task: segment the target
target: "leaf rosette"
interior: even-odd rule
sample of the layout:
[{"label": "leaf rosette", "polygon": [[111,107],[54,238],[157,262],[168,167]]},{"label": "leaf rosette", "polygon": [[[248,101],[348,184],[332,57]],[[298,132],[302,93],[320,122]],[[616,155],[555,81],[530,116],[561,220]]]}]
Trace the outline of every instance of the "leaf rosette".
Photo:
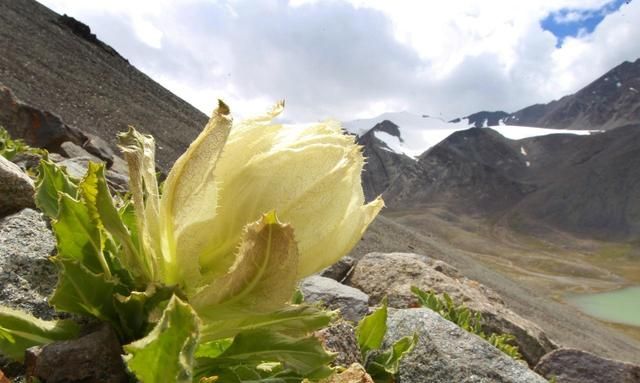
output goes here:
[{"label": "leaf rosette", "polygon": [[[91,163],[85,178],[76,181],[51,162],[42,162],[36,196],[38,206],[50,217],[58,242],[58,253],[53,259],[60,272],[59,283],[50,302],[57,310],[91,316],[110,323],[116,329],[128,352],[129,367],[140,380],[149,381],[165,372],[180,382],[199,378],[247,381],[245,377],[291,381],[304,376],[312,378],[326,376],[331,357],[309,333],[328,324],[333,314],[314,307],[291,303],[297,281],[330,265],[347,253],[355,245],[384,204],[380,198],[365,204],[360,178],[364,162],[360,147],[334,121],[300,126],[272,123],[285,106],[281,102],[265,115],[234,124],[228,107],[221,101],[205,128],[174,165],[161,186],[156,177],[154,139],[131,128],[118,139],[129,169],[131,199],[115,203],[104,178],[104,165]],[[163,366],[152,366],[144,360],[164,360]],[[5,342],[13,337],[0,321],[0,330],[5,330]],[[277,355],[265,352],[271,348],[283,350]],[[251,354],[252,341],[260,348]]]}]

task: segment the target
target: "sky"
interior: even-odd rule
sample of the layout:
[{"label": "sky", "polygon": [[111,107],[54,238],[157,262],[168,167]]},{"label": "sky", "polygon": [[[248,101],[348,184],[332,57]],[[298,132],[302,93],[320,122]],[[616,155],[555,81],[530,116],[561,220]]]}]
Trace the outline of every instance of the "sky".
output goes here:
[{"label": "sky", "polygon": [[548,102],[578,90],[625,60],[634,61],[640,56],[640,0],[449,0],[445,1],[383,0],[180,0],[38,0],[58,13],[72,16],[89,25],[99,38],[113,47],[139,69],[208,115],[220,97],[230,105],[235,116],[245,117],[264,111],[281,98],[286,100],[285,121],[308,122],[334,118],[345,121],[376,116],[384,112],[405,111],[451,119],[483,110],[501,110],[512,112],[531,104]]}]

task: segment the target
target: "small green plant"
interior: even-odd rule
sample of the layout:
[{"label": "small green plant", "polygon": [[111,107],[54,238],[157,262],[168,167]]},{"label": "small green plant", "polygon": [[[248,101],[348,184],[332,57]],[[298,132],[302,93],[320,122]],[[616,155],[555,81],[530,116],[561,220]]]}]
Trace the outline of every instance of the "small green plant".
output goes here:
[{"label": "small green plant", "polygon": [[473,311],[463,305],[456,305],[447,293],[443,293],[441,298],[431,291],[424,291],[413,285],[411,289],[421,305],[432,310],[440,315],[444,318],[456,324],[463,329],[479,336],[507,355],[516,360],[522,359],[518,346],[511,344],[516,338],[510,334],[499,334],[493,333],[489,335],[485,334],[482,329],[482,324],[483,320],[481,314]]},{"label": "small green plant", "polygon": [[[333,372],[329,365],[334,358],[311,333],[329,324],[334,313],[291,301],[298,280],[335,262],[353,247],[383,205],[380,199],[365,205],[360,176],[364,161],[360,148],[332,122],[308,126],[284,126],[270,122],[282,109],[282,103],[265,116],[233,125],[228,107],[222,101],[206,127],[174,165],[161,189],[155,174],[155,144],[153,138],[131,129],[118,138],[129,167],[131,200],[114,200],[106,184],[104,164],[89,163],[87,174],[79,181],[48,160],[41,161],[36,193],[37,206],[50,218],[57,241],[57,254],[51,259],[58,268],[59,282],[49,302],[58,311],[91,317],[110,324],[121,338],[129,371],[141,382],[289,382],[324,378]],[[0,311],[0,351],[20,362],[27,347],[77,336],[79,329],[68,321],[44,321],[3,307]]]},{"label": "small green plant", "polygon": [[364,317],[358,324],[356,330],[356,336],[366,371],[373,378],[376,383],[395,383],[401,359],[413,350],[418,340],[417,334],[410,336],[406,336],[400,339],[384,351],[380,349],[383,343],[384,337],[387,331],[387,301],[385,297],[382,302],[381,307],[377,308],[374,312]]},{"label": "small green plant", "polygon": [[23,140],[19,139],[12,139],[8,132],[0,125],[0,155],[4,157],[10,161],[15,158],[18,154],[25,153],[34,154],[42,156],[44,154],[44,150],[36,148],[31,147],[24,142]]}]

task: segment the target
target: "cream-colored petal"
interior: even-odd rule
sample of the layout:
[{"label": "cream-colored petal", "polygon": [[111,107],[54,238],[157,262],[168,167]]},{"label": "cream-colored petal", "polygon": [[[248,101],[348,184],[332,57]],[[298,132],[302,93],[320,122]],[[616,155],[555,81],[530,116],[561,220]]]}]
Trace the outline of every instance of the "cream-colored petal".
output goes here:
[{"label": "cream-colored petal", "polygon": [[161,238],[159,218],[159,193],[155,171],[155,142],[152,136],[139,133],[133,127],[129,127],[129,131],[118,135],[119,145],[128,164],[130,184],[130,189],[132,193],[139,235],[142,242],[140,252],[145,258],[148,275],[151,280],[155,280],[158,276],[158,264],[161,260]]},{"label": "cream-colored petal", "polygon": [[188,289],[198,282],[200,275],[197,250],[209,237],[210,227],[216,217],[217,189],[214,171],[218,160],[231,128],[232,119],[229,108],[220,100],[219,105],[204,129],[187,150],[175,163],[169,174],[165,183],[161,202],[162,216],[164,221],[165,261],[164,279],[167,284],[181,283]]},{"label": "cream-colored petal", "polygon": [[[300,126],[255,125],[240,132],[232,131],[228,144],[219,162],[216,175],[220,188],[220,205],[219,214],[212,230],[212,244],[203,250],[200,263],[205,272],[220,273],[228,268],[242,229],[246,224],[267,211],[274,209],[284,222],[291,223],[295,230],[301,257],[300,273],[333,263],[347,252],[357,241],[370,221],[365,218],[373,209],[364,207],[364,198],[360,181],[360,175],[364,162],[360,149],[354,142],[354,138],[343,134],[337,122]],[[315,248],[322,248],[326,251],[318,258]],[[342,225],[349,228],[349,234],[341,233]],[[256,150],[245,151],[246,146]],[[333,240],[337,234],[340,240]]]},{"label": "cream-colored petal", "polygon": [[209,320],[218,319],[229,319],[233,317],[272,311],[281,307],[292,296],[297,277],[291,271],[297,267],[298,255],[293,230],[290,226],[278,222],[275,213],[271,212],[245,227],[235,262],[228,272],[202,289],[189,300],[199,314]]}]

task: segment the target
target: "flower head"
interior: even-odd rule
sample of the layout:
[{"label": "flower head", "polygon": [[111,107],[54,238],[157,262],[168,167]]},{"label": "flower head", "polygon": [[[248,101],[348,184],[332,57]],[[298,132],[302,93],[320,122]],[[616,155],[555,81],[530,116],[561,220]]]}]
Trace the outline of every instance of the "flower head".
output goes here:
[{"label": "flower head", "polygon": [[[287,273],[293,276],[293,281],[316,272],[338,260],[352,248],[383,206],[381,198],[365,205],[361,181],[364,158],[353,137],[344,134],[336,121],[304,125],[273,124],[272,120],[282,111],[284,104],[280,103],[264,116],[233,124],[228,107],[222,101],[203,131],[171,169],[160,196],[154,174],[153,139],[131,130],[119,138],[130,168],[131,184],[142,251],[146,260],[140,267],[149,278],[167,284],[179,285],[202,306],[220,304],[232,296],[219,293],[223,283],[231,291],[246,291],[250,287],[254,290],[265,273]],[[292,289],[291,282],[282,291]],[[278,279],[271,275],[271,283]]]}]

